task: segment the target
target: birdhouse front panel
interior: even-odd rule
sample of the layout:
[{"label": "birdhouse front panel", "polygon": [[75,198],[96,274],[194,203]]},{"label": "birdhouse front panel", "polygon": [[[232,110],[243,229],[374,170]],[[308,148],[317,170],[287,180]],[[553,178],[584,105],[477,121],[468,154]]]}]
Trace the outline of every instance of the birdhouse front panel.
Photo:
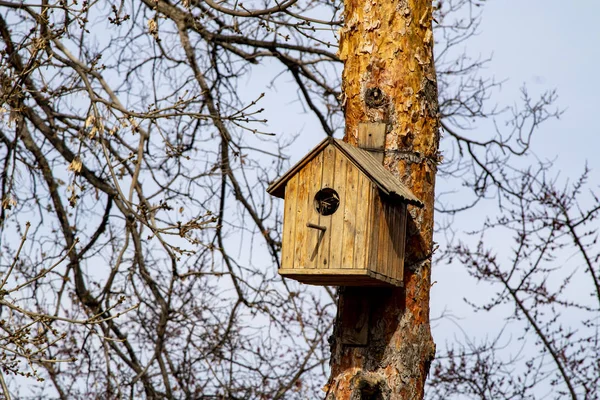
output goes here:
[{"label": "birdhouse front panel", "polygon": [[402,285],[404,262],[404,247],[407,212],[407,201],[418,202],[407,189],[396,183],[393,176],[386,170],[369,153],[332,139],[323,142],[268,189],[269,193],[285,198],[281,266],[279,274],[308,284],[351,286],[381,285],[390,284],[398,286]]},{"label": "birdhouse front panel", "polygon": [[[356,208],[358,201],[356,189],[359,174],[357,169],[345,160],[343,156],[336,155],[336,149],[331,146],[325,149],[309,162],[293,177],[286,183],[285,200],[282,269],[317,269],[344,268],[354,268],[353,252],[342,252],[342,246],[353,249],[356,242],[365,237],[364,232],[358,239],[355,227]],[[334,237],[332,244],[332,232]]]}]

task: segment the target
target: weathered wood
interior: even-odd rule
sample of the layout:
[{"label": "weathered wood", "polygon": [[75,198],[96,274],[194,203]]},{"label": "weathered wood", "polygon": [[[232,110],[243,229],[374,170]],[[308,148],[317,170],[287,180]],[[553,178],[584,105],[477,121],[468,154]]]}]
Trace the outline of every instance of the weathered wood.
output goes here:
[{"label": "weathered wood", "polygon": [[310,182],[310,177],[307,169],[302,169],[298,174],[297,188],[296,205],[296,218],[294,244],[294,268],[306,268],[306,258],[307,247],[306,245],[308,234],[312,234],[306,226],[308,219],[308,212],[307,208],[308,196],[307,181]]},{"label": "weathered wood", "polygon": [[346,161],[345,198],[345,205],[343,211],[343,233],[341,243],[342,256],[341,263],[342,268],[353,268],[354,260],[354,247],[356,234],[357,205],[360,195],[358,192],[358,184],[359,170],[351,163]]},{"label": "weathered wood", "polygon": [[[314,196],[321,187],[322,179],[322,168],[323,154],[320,153],[308,164],[306,170],[310,180],[306,184],[306,189],[308,193],[306,206],[307,208],[307,219],[306,223],[310,223],[318,225],[320,221],[320,215],[317,211],[314,204]],[[305,259],[304,265],[309,268],[316,268],[319,266],[317,257],[320,246],[328,230],[325,230],[324,232],[307,227],[308,232],[306,242],[305,254],[302,255]]]},{"label": "weathered wood", "polygon": [[396,274],[391,277],[403,282],[405,264],[404,263],[406,236],[407,212],[407,207],[400,207],[398,211],[398,217],[397,228],[398,236],[395,240],[394,245],[396,249],[395,253],[397,256],[396,262],[395,269]]},{"label": "weathered wood", "polygon": [[356,214],[355,231],[353,269],[362,269],[369,268],[367,248],[368,249],[369,244],[368,239],[368,235],[370,227],[370,204],[372,203],[370,186],[371,184],[370,180],[363,174],[358,174],[357,194],[358,194]]},{"label": "weathered wood", "polygon": [[379,231],[380,221],[379,215],[382,213],[381,204],[379,197],[379,190],[373,185],[371,185],[371,209],[370,220],[371,220],[369,236],[369,246],[368,250],[369,254],[368,268],[377,272],[381,272],[379,269],[380,265],[378,262],[378,253],[380,250]]},{"label": "weathered wood", "polygon": [[342,248],[341,241],[343,237],[344,227],[344,211],[347,205],[348,198],[346,195],[346,164],[348,163],[347,158],[336,149],[335,153],[334,182],[334,188],[340,196],[340,205],[338,210],[331,217],[331,225],[330,264],[330,268],[341,268],[344,249]]},{"label": "weathered wood", "polygon": [[369,298],[361,295],[355,288],[348,287],[343,289],[346,294],[351,294],[344,297],[345,301],[340,303],[338,312],[340,316],[341,342],[346,345],[361,346],[366,345],[368,341],[369,321]]},{"label": "weathered wood", "polygon": [[358,123],[358,129],[357,146],[370,152],[373,157],[377,159],[381,163],[383,163],[385,146],[386,123],[374,122],[372,123]]},{"label": "weathered wood", "polygon": [[377,256],[377,271],[385,276],[389,276],[389,266],[387,262],[389,249],[390,236],[389,227],[387,221],[388,210],[388,206],[380,197],[381,211],[378,216],[379,220],[379,233],[378,237],[379,245],[379,250]]},{"label": "weathered wood", "polygon": [[297,208],[296,210],[297,184],[298,176],[296,175],[288,182],[285,194],[284,217],[284,222],[282,242],[282,268],[294,268],[294,263],[295,259],[294,254],[295,228]]},{"label": "weathered wood", "polygon": [[[330,260],[330,247],[333,234],[332,223],[333,215],[325,216],[321,215],[319,219],[319,225],[327,227],[327,230],[320,245],[320,251],[318,255],[318,262],[319,268],[324,269],[332,268]],[[323,151],[323,158],[322,179],[321,188],[334,188],[335,170],[334,172],[335,162],[335,155],[336,149],[332,146],[327,146]]]},{"label": "weathered wood", "polygon": [[302,169],[315,157],[328,147],[333,146],[344,154],[359,170],[365,174],[386,194],[396,197],[402,201],[419,207],[423,206],[422,202],[403,184],[368,152],[334,138],[327,138],[319,144],[307,155],[281,177],[275,181],[267,188],[267,192],[274,196],[284,198],[285,186],[290,178],[298,173]]},{"label": "weathered wood", "polygon": [[[371,286],[376,284],[402,286],[401,269],[402,260],[396,253],[401,248],[399,241],[403,240],[398,231],[398,211],[407,207],[395,196],[386,194],[373,179],[362,170],[351,157],[354,151],[337,146],[333,141],[320,152],[313,154],[311,159],[286,182],[285,220],[281,274],[306,283],[328,285]],[[334,189],[339,199],[339,207],[333,214],[325,215],[316,208],[315,196],[323,189]],[[350,272],[346,278],[338,271],[357,270],[358,274]],[[302,277],[305,273],[312,277]],[[360,277],[353,281],[352,276]],[[314,279],[313,275],[321,276]]]},{"label": "weathered wood", "polygon": [[283,269],[278,270],[281,276],[297,280],[300,282],[315,285],[344,286],[386,286],[390,287],[397,286],[401,286],[402,282],[391,278],[385,277],[371,270],[365,269],[345,269],[341,268],[335,269],[315,269],[305,268]]},{"label": "weathered wood", "polygon": [[397,243],[402,240],[403,240],[399,217],[400,211],[400,207],[396,206],[392,206],[390,209],[389,223],[390,229],[390,239],[388,255],[388,260],[389,266],[388,275],[395,278],[398,276],[400,267],[398,261],[400,257],[397,251],[398,249]]}]

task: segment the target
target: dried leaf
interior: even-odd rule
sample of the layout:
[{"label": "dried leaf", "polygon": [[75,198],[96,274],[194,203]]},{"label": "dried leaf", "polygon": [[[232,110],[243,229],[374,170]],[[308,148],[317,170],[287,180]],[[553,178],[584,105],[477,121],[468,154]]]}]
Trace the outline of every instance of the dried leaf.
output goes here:
[{"label": "dried leaf", "polygon": [[79,174],[81,172],[82,166],[82,162],[78,156],[71,161],[71,162],[68,167],[68,171],[73,171],[75,174]]},{"label": "dried leaf", "polygon": [[90,114],[87,118],[84,126],[85,128],[89,128],[90,126],[94,125],[95,121],[96,120],[94,115],[92,114]]}]

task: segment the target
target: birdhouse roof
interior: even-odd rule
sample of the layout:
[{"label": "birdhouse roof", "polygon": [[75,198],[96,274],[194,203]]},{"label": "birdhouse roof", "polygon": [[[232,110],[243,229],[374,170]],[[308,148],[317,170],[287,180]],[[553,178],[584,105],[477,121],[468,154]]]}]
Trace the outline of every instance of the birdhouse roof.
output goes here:
[{"label": "birdhouse roof", "polygon": [[367,151],[346,143],[338,139],[330,138],[326,138],[282,176],[274,182],[267,188],[267,192],[272,195],[280,198],[284,198],[285,192],[285,187],[288,181],[309,162],[328,146],[332,145],[338,149],[347,159],[361,171],[386,194],[390,196],[396,197],[405,202],[419,207],[423,207],[423,203],[413,194],[409,188],[400,183],[398,179]]}]

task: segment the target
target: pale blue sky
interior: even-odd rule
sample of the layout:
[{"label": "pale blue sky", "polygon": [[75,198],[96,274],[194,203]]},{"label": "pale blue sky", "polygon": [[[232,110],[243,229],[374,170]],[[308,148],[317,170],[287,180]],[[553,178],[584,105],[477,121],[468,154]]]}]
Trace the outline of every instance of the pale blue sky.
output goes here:
[{"label": "pale blue sky", "polygon": [[544,125],[534,144],[537,153],[548,158],[558,157],[558,165],[566,172],[573,167],[577,173],[586,159],[594,169],[600,168],[596,147],[599,143],[596,119],[599,103],[600,83],[596,69],[600,58],[600,27],[597,20],[600,15],[600,2],[589,0],[560,1],[556,0],[495,0],[487,2],[483,10],[483,21],[480,35],[469,42],[468,51],[480,51],[483,55],[494,54],[488,71],[499,79],[508,78],[498,98],[499,102],[510,103],[519,96],[518,89],[525,82],[532,92],[555,87],[558,91],[560,107],[567,110],[559,121],[552,121]]}]

